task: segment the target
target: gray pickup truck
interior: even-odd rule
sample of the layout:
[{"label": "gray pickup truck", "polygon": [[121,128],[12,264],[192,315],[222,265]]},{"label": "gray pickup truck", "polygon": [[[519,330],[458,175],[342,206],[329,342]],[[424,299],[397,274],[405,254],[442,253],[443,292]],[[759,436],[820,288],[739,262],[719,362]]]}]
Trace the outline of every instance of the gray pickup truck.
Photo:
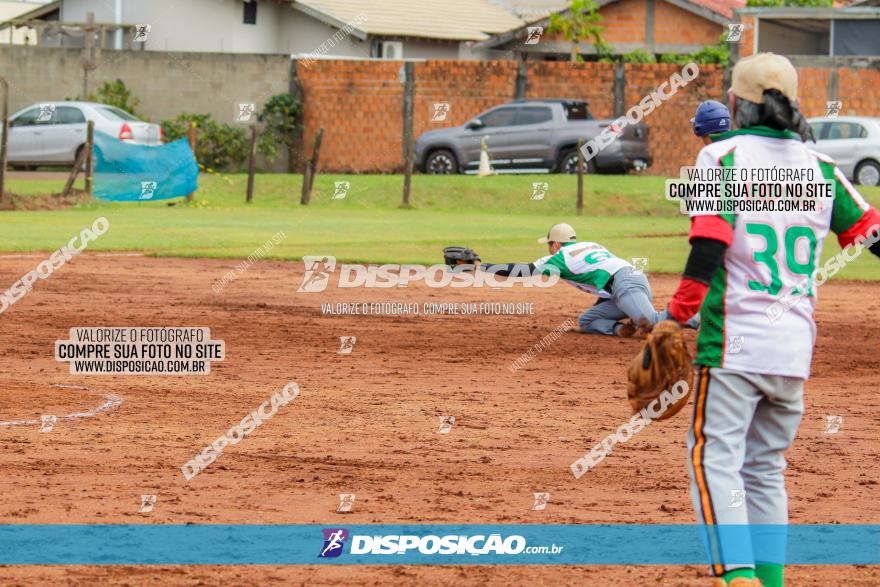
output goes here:
[{"label": "gray pickup truck", "polygon": [[[492,166],[499,171],[514,171],[543,170],[566,173],[576,172],[578,159],[577,148],[579,138],[586,142],[595,137],[613,120],[596,120],[590,115],[587,102],[580,100],[544,99],[540,100],[518,100],[492,108],[459,127],[446,128],[425,132],[418,138],[415,148],[415,163],[422,172],[430,174],[452,174],[462,172],[472,172],[478,169],[482,141],[485,137]],[[641,121],[638,125],[625,127],[622,134],[587,163],[585,170],[589,172],[614,173],[625,173],[632,169],[648,167],[652,161],[649,147],[647,126]]]}]

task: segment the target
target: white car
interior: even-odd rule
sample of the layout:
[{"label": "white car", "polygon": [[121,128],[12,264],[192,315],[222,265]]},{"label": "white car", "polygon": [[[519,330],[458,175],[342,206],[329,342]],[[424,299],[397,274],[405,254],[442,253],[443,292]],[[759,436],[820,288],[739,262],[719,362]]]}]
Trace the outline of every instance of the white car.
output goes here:
[{"label": "white car", "polygon": [[837,118],[813,118],[808,120],[813,130],[817,143],[812,148],[834,159],[846,176],[859,184],[869,186],[880,186],[880,118],[851,116],[841,116]]},{"label": "white car", "polygon": [[87,121],[93,121],[95,130],[103,132],[124,141],[149,145],[159,145],[162,141],[162,131],[159,125],[143,122],[130,114],[116,107],[92,102],[63,101],[34,104],[13,114],[10,119],[7,151],[9,164],[14,167],[36,165],[72,165],[86,141]]}]

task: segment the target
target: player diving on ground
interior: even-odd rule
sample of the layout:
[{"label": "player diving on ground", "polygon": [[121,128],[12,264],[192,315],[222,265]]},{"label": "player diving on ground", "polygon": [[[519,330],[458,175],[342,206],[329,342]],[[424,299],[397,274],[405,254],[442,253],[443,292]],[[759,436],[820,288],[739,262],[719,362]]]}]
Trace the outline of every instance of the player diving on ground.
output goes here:
[{"label": "player diving on ground", "polygon": [[[647,323],[651,325],[668,318],[667,311],[656,311],[652,303],[653,296],[647,277],[630,263],[614,255],[602,245],[594,242],[578,241],[573,227],[561,222],[551,227],[546,236],[538,239],[538,243],[547,245],[550,254],[530,263],[481,263],[480,256],[471,250],[460,247],[449,247],[444,251],[447,263],[451,265],[472,264],[475,269],[490,272],[500,276],[534,275],[540,273],[558,273],[561,279],[581,290],[599,297],[597,302],[583,313],[579,320],[580,331],[584,333],[611,335],[629,337],[634,335],[639,325]],[[695,315],[686,324],[692,328],[699,328],[699,316]]]}]

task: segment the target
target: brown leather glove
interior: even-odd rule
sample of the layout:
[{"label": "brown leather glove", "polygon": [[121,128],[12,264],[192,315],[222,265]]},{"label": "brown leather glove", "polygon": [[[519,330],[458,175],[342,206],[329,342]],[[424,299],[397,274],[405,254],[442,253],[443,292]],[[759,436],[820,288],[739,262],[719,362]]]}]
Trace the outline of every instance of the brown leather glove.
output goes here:
[{"label": "brown leather glove", "polygon": [[656,324],[648,334],[643,348],[630,364],[628,371],[628,397],[634,414],[648,407],[647,416],[652,419],[664,420],[673,416],[686,405],[694,382],[694,370],[693,361],[682,334],[681,326],[673,320],[663,320]]}]

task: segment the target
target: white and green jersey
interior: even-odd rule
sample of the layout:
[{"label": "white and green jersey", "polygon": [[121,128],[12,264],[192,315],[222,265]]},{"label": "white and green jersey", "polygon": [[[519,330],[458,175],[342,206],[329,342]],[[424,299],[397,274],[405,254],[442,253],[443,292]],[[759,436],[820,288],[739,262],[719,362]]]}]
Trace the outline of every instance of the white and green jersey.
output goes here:
[{"label": "white and green jersey", "polygon": [[605,298],[610,298],[610,293],[605,287],[615,273],[624,267],[633,267],[630,263],[615,256],[601,245],[591,242],[578,242],[576,243],[564,243],[556,254],[543,257],[534,262],[537,269],[545,272],[558,271],[562,279],[581,290]]},{"label": "white and green jersey", "polygon": [[[858,222],[869,206],[830,159],[812,151],[793,133],[758,127],[724,134],[723,139],[704,147],[698,155],[697,167],[782,168],[814,169],[815,177],[835,180],[833,205],[827,203],[810,212],[750,212],[720,215],[733,226],[733,240],[726,252],[723,264],[714,276],[700,312],[702,322],[698,337],[697,363],[754,373],[786,376],[806,379],[809,375],[816,332],[813,316],[818,293],[814,284],[823,243],[830,229],[841,234]],[[784,296],[797,296],[799,301],[771,318],[769,309]],[[692,216],[714,214],[710,212],[692,212]]]}]

